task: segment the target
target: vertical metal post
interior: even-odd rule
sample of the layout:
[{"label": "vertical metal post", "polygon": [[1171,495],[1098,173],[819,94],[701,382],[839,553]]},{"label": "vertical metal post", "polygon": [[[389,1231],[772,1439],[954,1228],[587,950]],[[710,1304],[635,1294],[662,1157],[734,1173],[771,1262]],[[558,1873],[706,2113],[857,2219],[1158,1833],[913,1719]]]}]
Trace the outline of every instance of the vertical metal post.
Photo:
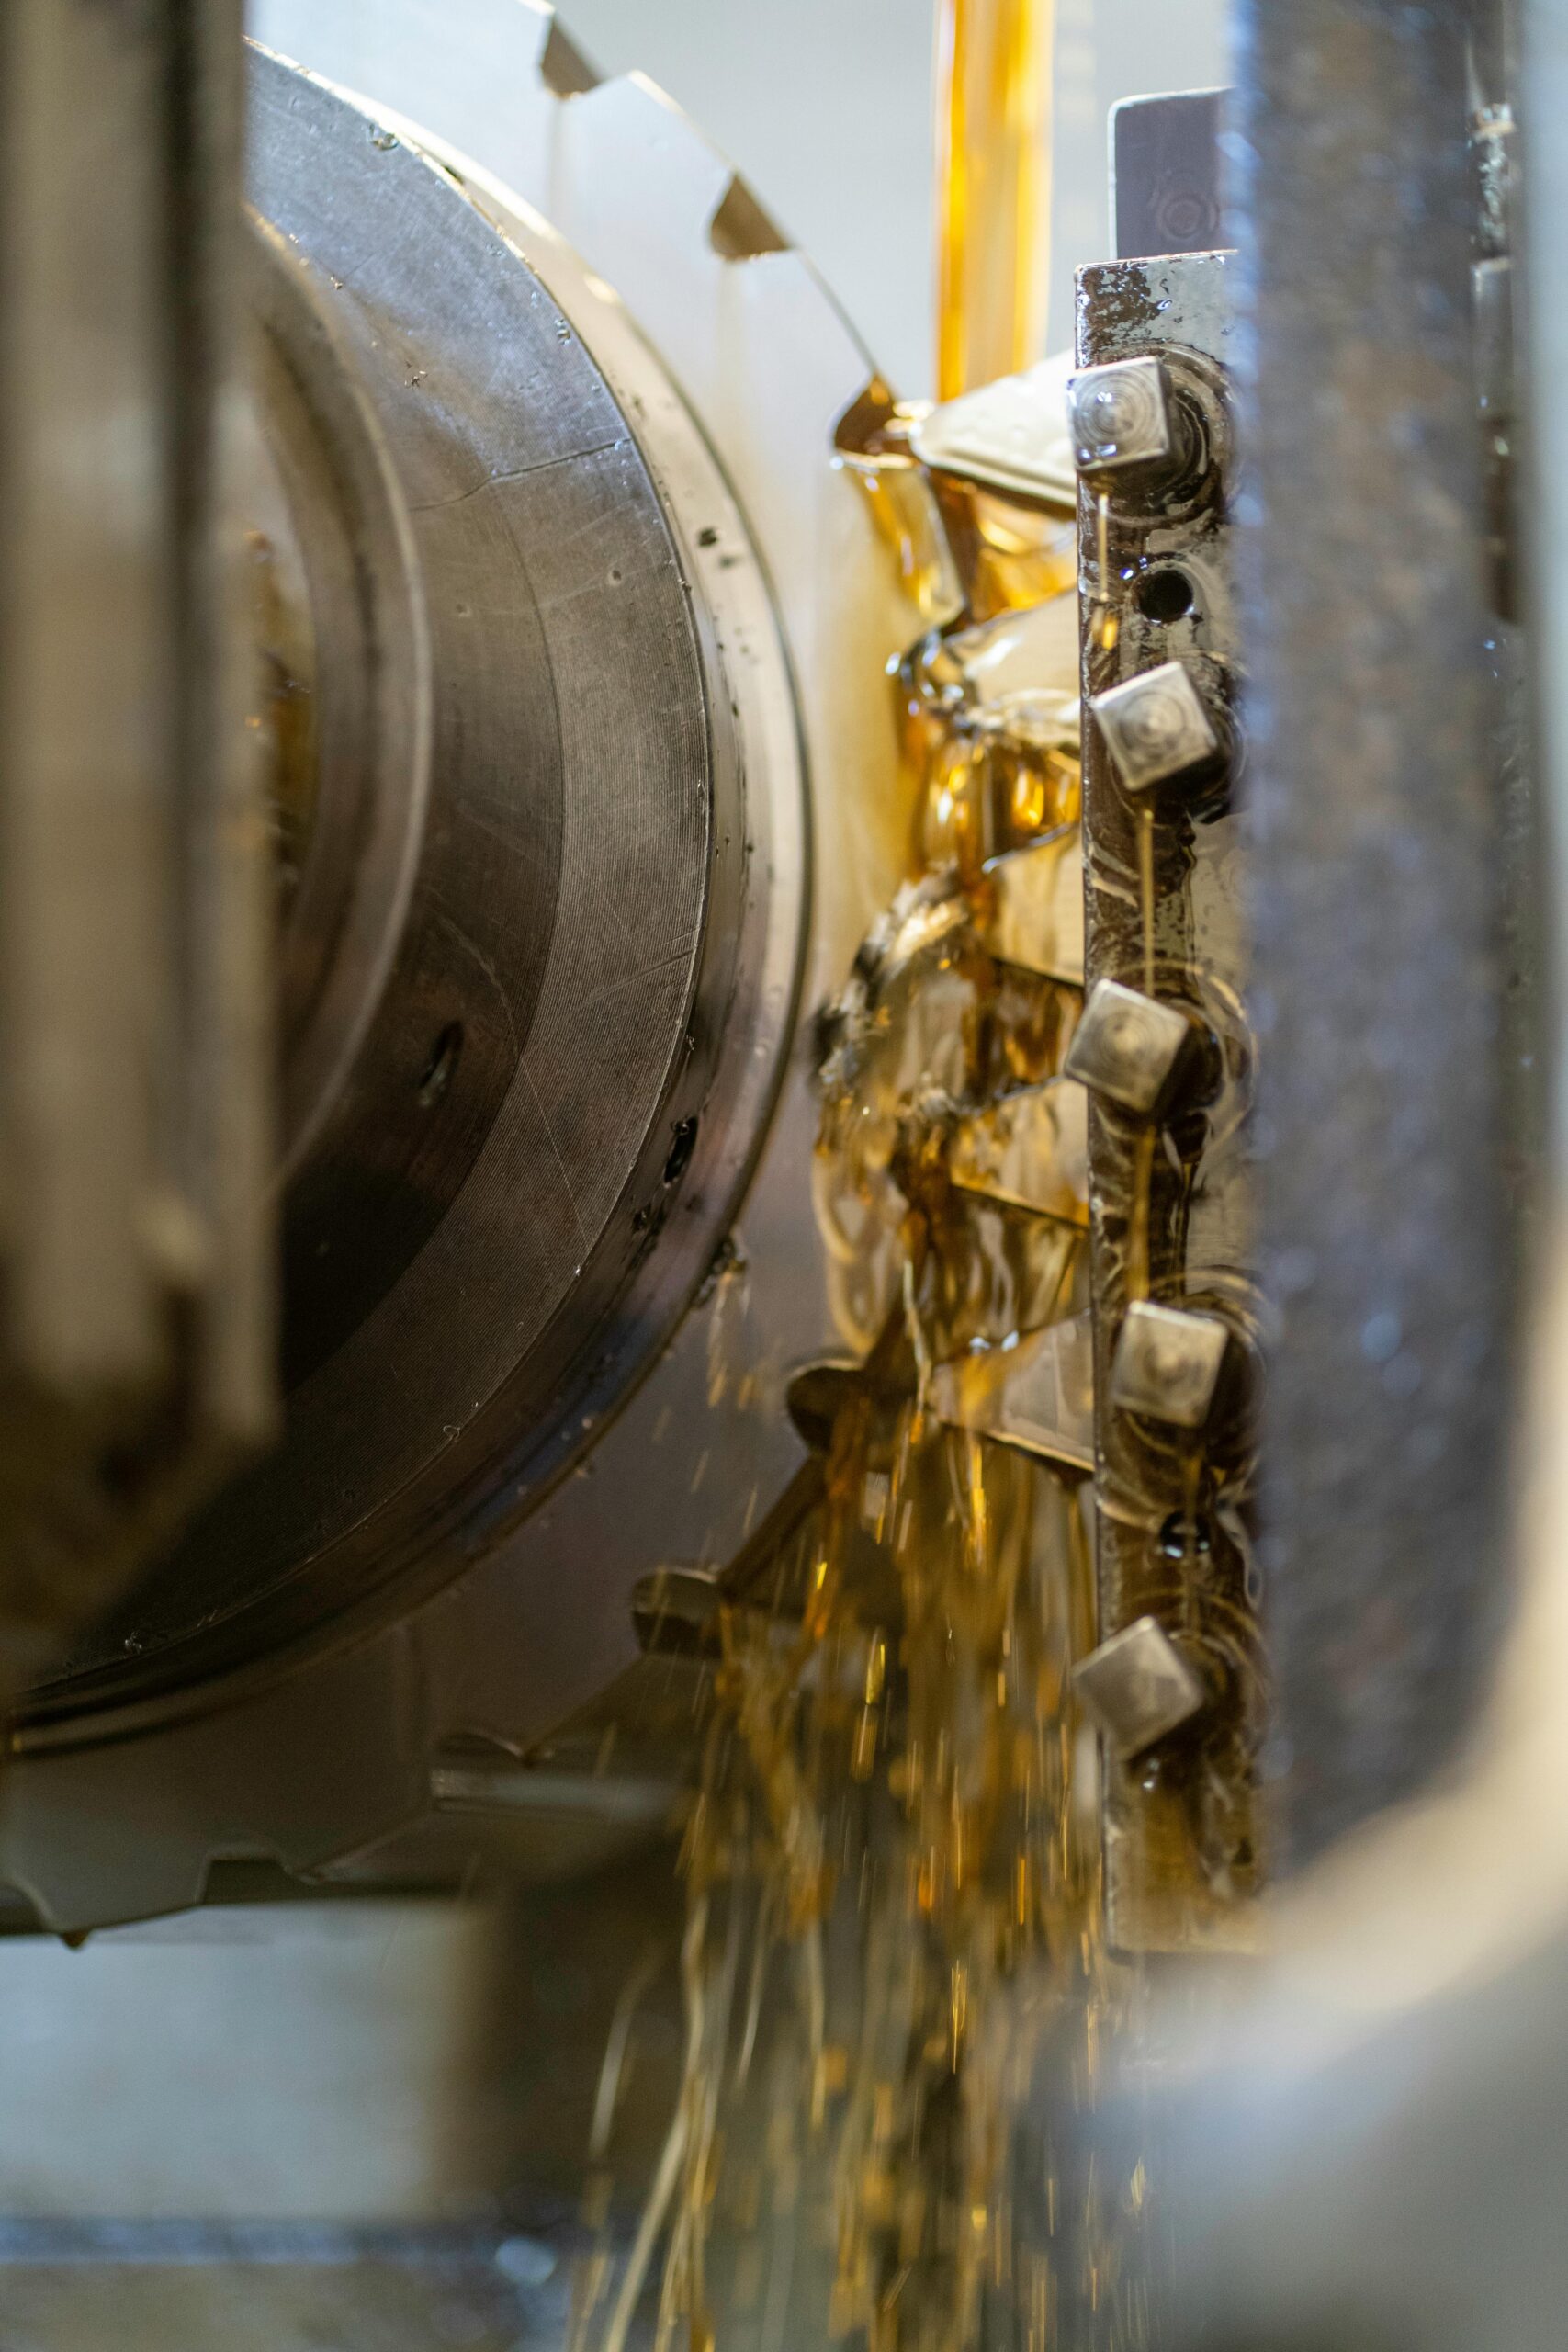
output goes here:
[{"label": "vertical metal post", "polygon": [[1471,272],[1472,217],[1463,11],[1394,0],[1241,0],[1236,154],[1249,328],[1242,374],[1248,474],[1242,501],[1242,598],[1248,640],[1247,761],[1258,864],[1254,1008],[1260,1038],[1263,1265],[1280,1320],[1266,1412],[1266,1566],[1279,1678],[1278,1744],[1286,1857],[1300,1859],[1428,1778],[1463,1737],[1499,1612],[1506,1233],[1501,1179],[1496,795],[1492,769]]},{"label": "vertical metal post", "polygon": [[[1520,516],[1533,651],[1532,707],[1547,865],[1548,936],[1568,934],[1568,582],[1562,561],[1568,524],[1568,472],[1561,462],[1568,420],[1568,15],[1556,0],[1521,0],[1519,14],[1521,132],[1525,162],[1521,358],[1529,391]],[[1561,1018],[1561,969],[1556,978],[1555,1061],[1551,1072],[1553,1166],[1560,1204],[1568,1163],[1568,1078]]]},{"label": "vertical metal post", "polygon": [[0,1380],[6,1431],[0,1452],[0,1681],[37,1668],[74,1623],[96,1612],[206,1485],[269,1428],[273,1396],[272,1265],[264,1198],[270,1165],[270,848],[257,797],[238,477],[243,420],[240,0],[16,0],[0,12],[0,270],[7,325],[0,368]]}]

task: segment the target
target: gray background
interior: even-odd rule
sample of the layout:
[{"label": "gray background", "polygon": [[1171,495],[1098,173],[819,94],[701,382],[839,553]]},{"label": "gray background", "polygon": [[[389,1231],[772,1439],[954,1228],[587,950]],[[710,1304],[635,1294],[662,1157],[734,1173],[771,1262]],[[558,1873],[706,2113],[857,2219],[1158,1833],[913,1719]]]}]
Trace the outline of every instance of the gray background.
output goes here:
[{"label": "gray background", "polygon": [[[931,102],[935,0],[561,0],[560,17],[604,71],[641,70],[661,85],[741,167],[775,217],[817,262],[897,390],[911,397],[930,393],[931,368]],[[1050,342],[1056,348],[1070,336],[1072,270],[1107,254],[1106,119],[1114,100],[1145,92],[1223,84],[1228,76],[1224,0],[1056,0],[1057,161]]]}]

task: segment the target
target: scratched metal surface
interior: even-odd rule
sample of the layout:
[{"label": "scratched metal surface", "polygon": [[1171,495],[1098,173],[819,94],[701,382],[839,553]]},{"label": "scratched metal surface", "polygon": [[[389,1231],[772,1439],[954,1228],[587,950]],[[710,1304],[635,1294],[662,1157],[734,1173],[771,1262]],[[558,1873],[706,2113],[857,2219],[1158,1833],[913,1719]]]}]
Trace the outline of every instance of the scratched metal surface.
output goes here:
[{"label": "scratched metal surface", "polygon": [[[1201,1507],[1207,1544],[1202,1558],[1171,1558],[1161,1532],[1183,1511],[1182,1454],[1148,1422],[1133,1422],[1109,1406],[1111,1361],[1128,1297],[1129,1224],[1136,1192],[1138,1124],[1097,1102],[1090,1121],[1091,1216],[1098,1392],[1098,1560],[1102,1636],[1149,1612],[1200,1641],[1238,1648],[1246,1665],[1210,1715],[1202,1744],[1111,1770],[1107,1800],[1108,1902],[1113,1940],[1130,1950],[1180,1951],[1243,1943],[1261,1854],[1253,1788],[1260,1701],[1249,1592],[1252,1454],[1244,1420],[1218,1428],[1205,1446],[1213,1489]],[[1178,786],[1159,793],[1155,831],[1154,994],[1190,1004],[1220,1047],[1224,1075],[1212,1103],[1158,1136],[1148,1191],[1151,1295],[1165,1303],[1223,1308],[1234,1324],[1253,1331],[1259,1313],[1251,1284],[1251,1051],[1244,1001],[1247,960],[1243,821],[1237,808],[1238,792],[1193,803]],[[1145,523],[1111,506],[1109,543],[1111,601],[1120,624],[1113,651],[1104,652],[1086,631],[1085,694],[1174,659],[1207,674],[1219,700],[1229,702],[1236,637],[1229,521],[1222,495],[1189,513],[1179,507]],[[1114,263],[1079,274],[1078,360],[1087,365],[1156,351],[1192,353],[1225,367],[1235,334],[1228,255],[1207,254]],[[1085,756],[1088,975],[1145,987],[1136,813],[1111,774],[1096,728],[1087,729]],[[1190,610],[1172,622],[1153,621],[1139,607],[1142,583],[1168,566],[1181,570],[1193,590]],[[1080,531],[1087,615],[1098,588],[1094,498],[1085,492]]]}]

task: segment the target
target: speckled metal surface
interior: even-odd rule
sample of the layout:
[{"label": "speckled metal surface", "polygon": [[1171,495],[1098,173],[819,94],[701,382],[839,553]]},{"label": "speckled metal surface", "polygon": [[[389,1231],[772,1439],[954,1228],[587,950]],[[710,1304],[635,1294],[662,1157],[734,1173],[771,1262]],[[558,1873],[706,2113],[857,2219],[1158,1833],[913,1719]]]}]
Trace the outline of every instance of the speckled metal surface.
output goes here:
[{"label": "speckled metal surface", "polygon": [[1249,639],[1250,798],[1258,862],[1255,1001],[1261,1043],[1263,1263],[1283,1319],[1266,1408],[1266,1559],[1280,1685],[1279,1769],[1286,1851],[1300,1860],[1430,1778],[1463,1740],[1500,1614],[1506,1225],[1500,1171],[1497,786],[1489,756],[1480,465],[1471,320],[1464,12],[1379,0],[1243,0],[1238,122],[1251,318],[1246,357],[1242,592]]}]

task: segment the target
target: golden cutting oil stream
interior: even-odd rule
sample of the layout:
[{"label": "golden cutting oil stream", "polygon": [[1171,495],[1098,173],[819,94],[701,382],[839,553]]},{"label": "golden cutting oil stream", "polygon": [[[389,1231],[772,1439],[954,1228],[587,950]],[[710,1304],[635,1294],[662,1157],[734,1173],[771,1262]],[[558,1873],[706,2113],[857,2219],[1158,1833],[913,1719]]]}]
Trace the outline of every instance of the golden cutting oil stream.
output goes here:
[{"label": "golden cutting oil stream", "polygon": [[1002,375],[1018,371],[1043,356],[1049,222],[1050,99],[1055,9],[1052,0],[943,0],[939,19],[937,70],[938,191],[938,398],[945,401]]},{"label": "golden cutting oil stream", "polygon": [[[967,611],[913,647],[895,682],[911,787],[910,876],[824,1025],[817,1209],[829,1251],[835,1314],[863,1369],[838,1380],[822,1428],[818,1489],[773,1556],[726,1593],[701,1789],[685,1840],[687,2058],[678,2108],[629,2260],[585,2267],[574,2340],[588,2352],[625,2352],[662,2234],[655,2347],[772,2352],[847,2342],[874,2352],[963,2352],[986,2343],[1134,2352],[1146,2341],[1135,2267],[1126,2256],[1138,2199],[1085,2153],[1104,2039],[1129,1990],[1102,1944],[1097,1748],[1077,1717],[1071,1673],[1095,1640],[1092,1571],[1079,1481],[937,1407],[944,1373],[1010,1356],[1086,1306],[1084,1227],[955,1181],[956,1137],[997,1103],[1058,1081],[1082,990],[998,952],[998,860],[1078,851],[1073,616],[1035,641],[1070,575],[1070,523],[1018,513],[1010,552],[997,514],[962,541]],[[942,537],[930,486],[898,448],[897,417],[865,412],[849,451],[899,549]],[[1043,2179],[1019,2177],[1022,2120]],[[1061,1183],[1045,1157],[1032,1177],[1054,1204]],[[886,500],[889,466],[907,470],[897,506]]]},{"label": "golden cutting oil stream", "polygon": [[[836,1318],[860,1370],[836,1373],[812,1409],[820,1465],[806,1507],[764,1563],[726,1587],[701,1786],[684,1842],[686,2059],[679,2104],[632,2250],[616,2270],[603,2249],[581,2273],[572,2341],[581,2352],[626,2352],[663,2235],[654,2352],[807,2352],[841,2342],[876,2352],[1144,2352],[1148,2324],[1132,2243],[1143,2213],[1142,2165],[1123,2181],[1089,2145],[1103,2045],[1133,1987],[1103,1945],[1098,1747],[1078,1716],[1071,1675],[1096,1639],[1092,1566],[1080,1476],[1006,1444],[952,1403],[954,1375],[1001,1368],[1088,1308],[1087,1212],[1062,1214],[1063,1173],[1042,1146],[1021,1200],[958,1181],[959,1137],[1018,1094],[1059,1084],[1083,993],[1049,958],[1010,954],[997,925],[1008,861],[1079,855],[1075,522],[922,470],[909,453],[909,414],[876,382],[840,424],[837,449],[860,480],[905,585],[931,626],[897,669],[897,711],[910,787],[909,876],[821,1026],[821,1125],[814,1174]],[[948,194],[942,242],[941,379],[944,394],[1036,357],[1049,7],[1024,0],[948,0],[943,49]]]}]

